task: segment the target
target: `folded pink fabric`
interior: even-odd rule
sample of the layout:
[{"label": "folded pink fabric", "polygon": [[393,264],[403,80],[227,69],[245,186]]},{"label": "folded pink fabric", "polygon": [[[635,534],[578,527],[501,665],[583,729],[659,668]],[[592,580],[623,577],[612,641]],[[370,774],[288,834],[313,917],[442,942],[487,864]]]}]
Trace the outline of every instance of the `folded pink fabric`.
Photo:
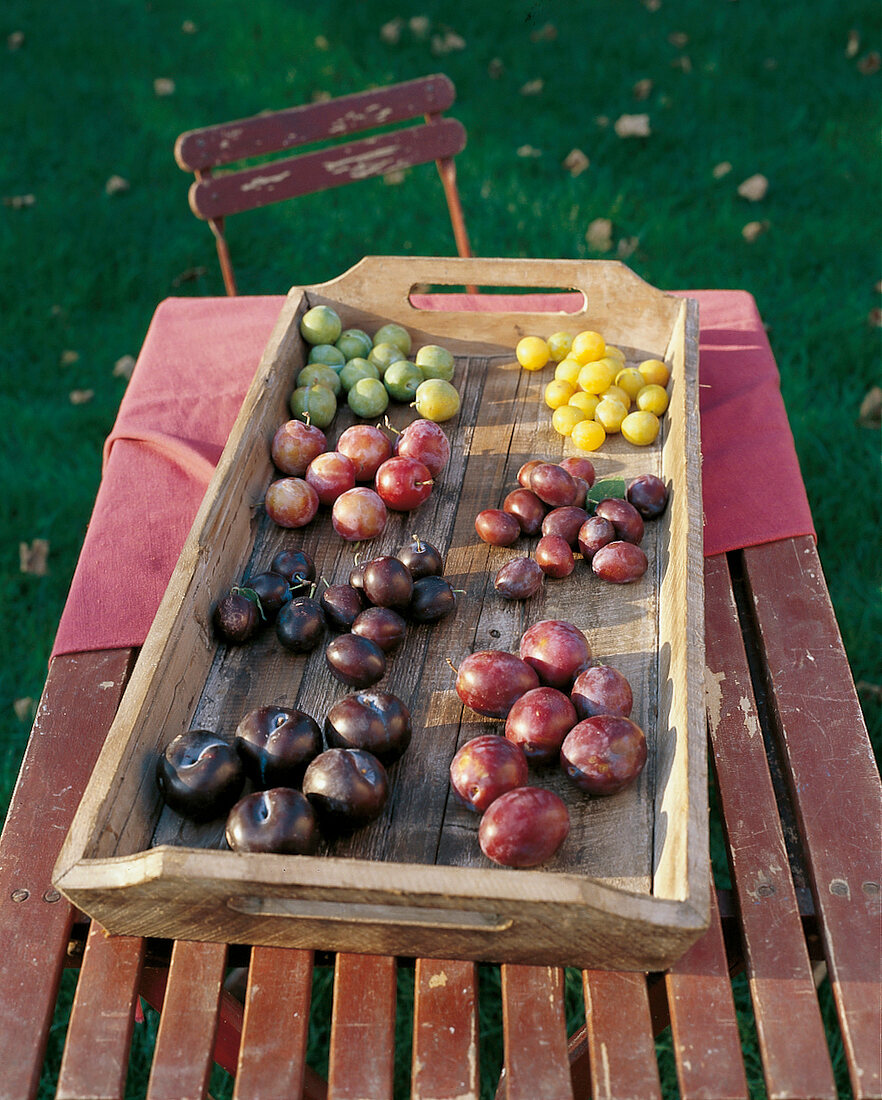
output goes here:
[{"label": "folded pink fabric", "polygon": [[[105,444],[102,482],[51,654],[140,645],[146,636],[195,515],[285,298],[273,297],[166,299],[156,310],[113,429]],[[700,302],[700,379],[706,555],[801,534],[815,533],[779,388],[778,372],[752,295],[741,291],[687,291]],[[506,308],[500,296],[444,295],[445,308],[484,310]],[[531,308],[523,296],[516,297],[519,308]],[[567,308],[546,298],[544,307]]]}]

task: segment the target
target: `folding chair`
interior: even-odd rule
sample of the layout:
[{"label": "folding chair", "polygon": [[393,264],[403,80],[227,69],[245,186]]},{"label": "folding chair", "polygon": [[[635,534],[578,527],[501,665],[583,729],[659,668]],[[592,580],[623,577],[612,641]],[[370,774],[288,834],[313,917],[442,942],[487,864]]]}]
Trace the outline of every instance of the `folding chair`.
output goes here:
[{"label": "folding chair", "polygon": [[[196,174],[188,195],[193,214],[207,221],[215,236],[226,291],[230,296],[238,293],[224,230],[226,216],[291,198],[398,171],[435,160],[444,190],[459,256],[471,256],[458,190],[453,157],[466,146],[466,132],[458,120],[441,116],[455,100],[455,87],[443,73],[313,104],[258,115],[245,119],[182,133],[175,143],[175,159],[181,168]],[[422,117],[424,122],[289,156],[213,175],[213,170],[252,158],[290,151],[304,145],[337,139]]]}]

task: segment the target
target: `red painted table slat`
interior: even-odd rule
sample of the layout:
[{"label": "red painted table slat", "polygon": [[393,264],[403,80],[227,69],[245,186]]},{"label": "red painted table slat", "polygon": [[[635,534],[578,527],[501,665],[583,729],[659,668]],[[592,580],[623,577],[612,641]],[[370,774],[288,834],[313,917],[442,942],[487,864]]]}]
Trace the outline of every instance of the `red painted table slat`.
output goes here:
[{"label": "red painted table slat", "polygon": [[712,920],[708,930],[667,973],[665,979],[672,1031],[674,1053],[681,1100],[747,1100],[748,1088],[716,894],[712,891]]},{"label": "red painted table slat", "polygon": [[728,847],[740,909],[747,964],[767,1087],[771,1095],[796,1096],[814,1094],[835,1099],[836,1090],[782,830],[726,560],[718,557],[707,559],[705,567],[706,615],[706,673],[709,725],[727,832]]},{"label": "red painted table slat", "polygon": [[125,1095],[126,1076],[145,947],[144,941],[136,937],[109,936],[97,922],[91,923],[70,1018],[55,1100],[93,1100],[97,1098],[121,1098]]},{"label": "red painted table slat", "polygon": [[[0,924],[3,930],[0,964],[0,1095],[19,1100],[36,1094],[74,913],[69,904],[52,889],[51,878],[54,863],[117,706],[133,663],[131,650],[69,655],[52,663],[4,826],[0,848]],[[76,751],[71,750],[71,735],[76,738]]]},{"label": "red painted table slat", "polygon": [[[251,955],[245,999],[241,1044],[236,1075],[234,1100],[268,1100],[280,1096],[301,1096],[307,1078],[306,1051],[309,1027],[313,955],[311,951],[254,946]],[[307,1096],[317,1099],[326,1093],[323,1082],[317,1092],[311,1074]]]},{"label": "red painted table slat", "polygon": [[473,962],[452,960],[416,960],[412,1069],[412,1100],[439,1100],[443,1097],[456,1097],[465,1100],[477,1100],[480,1086],[479,1073],[477,998],[477,967]]},{"label": "red painted table slat", "polygon": [[774,686],[773,719],[786,760],[790,787],[810,878],[855,1098],[882,1096],[882,949],[882,882],[882,786],[814,541],[806,537],[743,550],[745,570],[765,660],[767,680]]},{"label": "red painted table slat", "polygon": [[564,995],[564,971],[558,968],[506,965],[501,968],[505,1061],[500,1093],[507,1100],[569,1100],[573,1095],[568,1055]]},{"label": "red painted table slat", "polygon": [[661,1087],[645,976],[641,974],[594,970],[582,972],[586,1012],[585,1038],[590,1060],[591,1098],[639,1097],[643,1100],[661,1100]]},{"label": "red painted table slat", "polygon": [[182,1100],[202,1097],[207,1087],[211,1071],[227,955],[226,945],[178,940],[173,946],[147,1095],[148,1100]]},{"label": "red painted table slat", "polygon": [[395,1056],[395,1027],[397,1003],[397,966],[395,958],[367,955],[339,954],[336,959],[330,1049],[328,1089],[329,1100],[381,1100],[392,1097]]}]

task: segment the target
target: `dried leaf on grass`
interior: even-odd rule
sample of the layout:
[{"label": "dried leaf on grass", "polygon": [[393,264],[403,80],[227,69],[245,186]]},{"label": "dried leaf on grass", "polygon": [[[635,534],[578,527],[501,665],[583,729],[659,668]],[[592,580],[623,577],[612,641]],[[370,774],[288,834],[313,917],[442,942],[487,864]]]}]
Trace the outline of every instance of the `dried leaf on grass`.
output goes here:
[{"label": "dried leaf on grass", "polygon": [[34,205],[36,201],[35,194],[22,194],[24,195],[3,196],[2,201],[3,205],[16,209],[23,209]]},{"label": "dried leaf on grass", "polygon": [[714,179],[720,179],[726,176],[732,171],[733,167],[731,163],[727,161],[718,163],[713,169],[712,174]]},{"label": "dried leaf on grass", "polygon": [[178,275],[172,281],[172,286],[177,287],[185,283],[192,282],[205,276],[207,269],[205,266],[197,266],[186,269]]},{"label": "dried leaf on grass", "polygon": [[874,385],[867,393],[861,403],[858,422],[861,426],[878,429],[882,424],[882,388]]},{"label": "dried leaf on grass", "polygon": [[403,169],[399,169],[387,173],[382,176],[385,185],[393,186],[401,184],[406,177],[406,173]]},{"label": "dried leaf on grass", "polygon": [[198,32],[198,27],[196,23],[189,19],[183,21],[181,29],[184,34],[194,34]]},{"label": "dried leaf on grass", "polygon": [[616,256],[620,259],[626,259],[632,255],[636,251],[639,246],[639,237],[624,237],[620,239],[616,248]]},{"label": "dried leaf on grass", "polygon": [[498,79],[503,75],[505,68],[503,61],[499,57],[491,59],[488,65],[488,74],[491,79]]},{"label": "dried leaf on grass", "polygon": [[409,29],[416,38],[422,40],[426,38],[429,32],[431,23],[429,17],[417,15],[410,18],[408,22]]},{"label": "dried leaf on grass", "polygon": [[380,38],[384,43],[392,45],[398,44],[404,24],[404,20],[400,17],[395,17],[381,26],[380,31]]},{"label": "dried leaf on grass", "polygon": [[12,31],[7,37],[7,47],[10,51],[14,51],[20,48],[24,44],[25,38],[24,32],[20,31]]},{"label": "dried leaf on grass", "polygon": [[669,43],[679,49],[682,49],[689,41],[688,35],[684,32],[680,31],[670,33],[667,39]]},{"label": "dried leaf on grass", "polygon": [[36,713],[37,705],[37,701],[31,697],[22,697],[15,700],[13,704],[13,710],[18,720],[23,722],[28,721],[32,721]]},{"label": "dried leaf on grass", "polygon": [[861,57],[857,63],[857,69],[863,75],[872,75],[879,71],[882,66],[882,55],[877,51],[871,51]]},{"label": "dried leaf on grass", "polygon": [[80,405],[88,403],[94,398],[94,389],[77,389],[69,392],[69,399],[71,404],[76,405]]},{"label": "dried leaf on grass", "polygon": [[590,167],[590,160],[580,149],[574,148],[563,161],[563,167],[575,178]]},{"label": "dried leaf on grass", "polygon": [[528,144],[520,146],[517,150],[517,156],[524,158],[537,158],[542,156],[542,151]]},{"label": "dried leaf on grass", "polygon": [[613,222],[607,218],[596,218],[589,225],[585,235],[586,242],[591,250],[599,252],[606,252],[611,250],[612,244]]},{"label": "dried leaf on grass", "polygon": [[105,193],[111,196],[127,192],[130,188],[130,182],[123,177],[115,174],[108,178],[105,184]]},{"label": "dried leaf on grass", "polygon": [[115,362],[112,373],[113,377],[121,377],[127,380],[130,380],[136,362],[135,357],[131,355],[124,355]]},{"label": "dried leaf on grass", "polygon": [[48,556],[50,547],[49,540],[38,538],[28,543],[20,541],[19,548],[20,572],[31,575],[42,576],[48,574]]},{"label": "dried leaf on grass", "polygon": [[433,35],[431,42],[431,52],[436,55],[444,55],[456,51],[465,49],[466,43],[462,37],[453,31],[448,31],[441,35]]},{"label": "dried leaf on grass", "polygon": [[769,185],[769,181],[764,175],[757,173],[747,178],[738,186],[737,191],[738,195],[743,198],[753,202],[761,201],[766,196]]},{"label": "dried leaf on grass", "polygon": [[685,73],[689,73],[692,72],[693,66],[690,57],[687,55],[681,55],[671,61],[671,67],[678,69]]},{"label": "dried leaf on grass", "polygon": [[543,90],[545,81],[541,78],[536,78],[525,83],[520,89],[520,94],[526,96],[531,96],[540,94]]},{"label": "dried leaf on grass", "polygon": [[80,353],[73,349],[64,349],[59,358],[59,364],[64,367],[76,364],[80,358]]},{"label": "dried leaf on grass", "polygon": [[848,34],[847,41],[844,53],[846,58],[850,59],[856,57],[860,48],[860,33],[855,29],[851,29]]},{"label": "dried leaf on grass", "polygon": [[533,31],[530,36],[532,42],[536,43],[544,41],[552,41],[556,40],[558,33],[556,25],[548,21],[540,28]]},{"label": "dried leaf on grass", "polygon": [[164,77],[155,78],[153,82],[154,94],[159,97],[167,97],[175,94],[175,83],[173,79]]},{"label": "dried leaf on grass", "polygon": [[749,243],[753,242],[763,234],[768,231],[769,225],[768,221],[751,221],[742,228],[742,238]]},{"label": "dried leaf on grass", "polygon": [[639,80],[633,85],[632,92],[635,99],[641,101],[648,99],[652,92],[653,88],[653,81],[647,77]]},{"label": "dried leaf on grass", "polygon": [[317,35],[314,40],[314,44],[315,48],[323,52],[327,52],[329,50],[330,46],[328,39],[323,35]]},{"label": "dried leaf on grass", "polygon": [[651,134],[649,114],[623,114],[615,121],[614,130],[617,136],[621,138],[638,137],[647,137]]}]

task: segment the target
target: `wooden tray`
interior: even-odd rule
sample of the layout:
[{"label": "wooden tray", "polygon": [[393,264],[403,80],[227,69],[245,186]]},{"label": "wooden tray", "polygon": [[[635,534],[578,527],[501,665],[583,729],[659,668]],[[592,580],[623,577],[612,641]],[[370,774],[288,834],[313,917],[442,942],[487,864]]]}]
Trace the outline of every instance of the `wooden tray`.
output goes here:
[{"label": "wooden tray", "polygon": [[[405,955],[648,970],[667,968],[707,926],[709,910],[699,424],[697,394],[697,304],[655,290],[618,262],[367,258],[334,282],[291,290],[178,563],[56,867],[55,883],[73,903],[115,933]],[[305,548],[329,584],[346,580],[357,549],[334,534],[327,514],[300,531],[282,531],[267,520],[259,502],[274,475],[268,449],[307,351],[298,332],[301,314],[319,302],[333,305],[345,324],[372,331],[389,319],[407,326],[417,346],[436,342],[453,350],[463,409],[446,425],[453,456],[428,501],[415,513],[396,515],[364,554],[392,553],[416,531],[446,551],[446,576],[462,591],[456,615],[432,626],[412,627],[381,685],[411,706],[415,734],[406,755],[391,768],[392,796],[380,820],[312,857],[235,854],[223,848],[222,827],[188,825],[162,807],[153,776],[157,753],[178,732],[201,725],[231,736],[243,713],[266,702],[296,705],[321,721],[331,704],[348,690],[328,672],[321,647],[307,658],[282,651],[271,630],[246,648],[217,647],[209,624],[213,604],[231,585],[267,564],[281,545]],[[450,666],[475,649],[515,650],[525,626],[542,618],[568,618],[585,631],[597,657],[621,668],[635,688],[634,718],[647,732],[650,759],[637,785],[613,798],[589,800],[552,767],[534,778],[564,796],[571,813],[571,833],[553,861],[528,871],[499,868],[481,855],[477,841],[478,818],[449,799],[448,764],[462,741],[503,727],[460,706]],[[597,329],[633,361],[663,357],[672,368],[671,401],[657,445],[641,449],[613,437],[593,456],[599,477],[654,472],[671,486],[670,504],[662,519],[648,523],[644,544],[652,565],[643,580],[629,586],[604,585],[579,561],[576,571],[524,604],[505,602],[493,590],[492,577],[503,561],[530,551],[535,539],[502,550],[477,539],[473,519],[482,508],[500,505],[522,463],[533,456],[557,460],[575,448],[552,430],[541,392],[552,372],[526,373],[515,362],[513,347],[523,335]],[[414,308],[409,293],[415,287],[570,288],[583,292],[583,307],[576,313],[446,312]],[[353,419],[344,407],[328,432],[331,443]],[[396,405],[389,418],[401,428],[414,410]]]}]

